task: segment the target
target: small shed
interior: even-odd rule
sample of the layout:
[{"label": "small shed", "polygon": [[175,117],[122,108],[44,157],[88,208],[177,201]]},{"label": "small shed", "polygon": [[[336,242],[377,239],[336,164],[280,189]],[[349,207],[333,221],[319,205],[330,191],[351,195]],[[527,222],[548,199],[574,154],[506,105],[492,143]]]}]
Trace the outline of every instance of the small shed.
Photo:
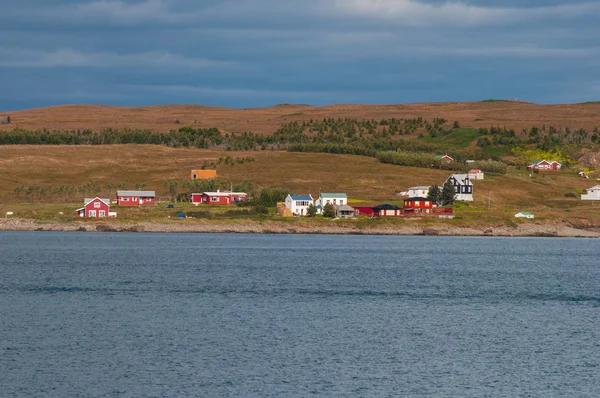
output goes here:
[{"label": "small shed", "polygon": [[468,172],[468,176],[470,180],[483,180],[484,178],[484,173],[482,170],[478,169],[472,169]]},{"label": "small shed", "polygon": [[535,215],[529,212],[519,212],[515,214],[515,218],[522,218],[533,219]]},{"label": "small shed", "polygon": [[348,205],[337,205],[336,208],[336,216],[340,218],[353,218],[355,213],[355,209],[352,207]]}]

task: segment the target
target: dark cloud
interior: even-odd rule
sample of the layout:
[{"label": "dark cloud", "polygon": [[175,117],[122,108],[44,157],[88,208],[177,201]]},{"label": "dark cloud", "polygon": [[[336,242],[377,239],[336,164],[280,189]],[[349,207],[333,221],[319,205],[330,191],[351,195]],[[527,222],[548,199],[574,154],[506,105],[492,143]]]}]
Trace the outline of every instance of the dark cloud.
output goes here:
[{"label": "dark cloud", "polygon": [[0,23],[0,109],[7,110],[61,103],[152,104],[184,102],[243,107],[261,106],[284,102],[321,104],[351,102],[403,102],[517,98],[539,102],[568,102],[598,99],[600,82],[596,76],[600,62],[599,27],[594,19],[600,10],[598,2],[485,0],[458,1],[428,0],[305,0],[301,2],[266,0],[151,0],[141,1],[24,0],[3,6]]}]

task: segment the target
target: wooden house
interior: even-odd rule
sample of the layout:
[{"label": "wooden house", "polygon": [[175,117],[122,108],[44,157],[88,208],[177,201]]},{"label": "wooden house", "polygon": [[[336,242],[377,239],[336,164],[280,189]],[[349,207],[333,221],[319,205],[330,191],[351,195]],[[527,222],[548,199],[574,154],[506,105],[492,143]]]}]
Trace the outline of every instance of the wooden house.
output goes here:
[{"label": "wooden house", "polygon": [[110,217],[116,217],[117,213],[115,212],[110,212],[110,199],[104,199],[98,197],[94,198],[88,198],[84,199],[84,207],[76,210],[79,217],[99,218]]},{"label": "wooden house", "polygon": [[426,198],[422,197],[413,197],[415,198],[404,199],[404,212],[408,214],[429,214],[433,212],[433,202]]},{"label": "wooden house", "polygon": [[222,192],[218,190],[217,192],[191,193],[191,200],[192,204],[197,205],[201,204],[220,205],[226,205],[235,204],[239,202],[243,202],[247,200],[247,194],[242,192]]},{"label": "wooden house", "polygon": [[139,191],[117,190],[117,204],[120,206],[153,206],[155,203],[155,191]]}]

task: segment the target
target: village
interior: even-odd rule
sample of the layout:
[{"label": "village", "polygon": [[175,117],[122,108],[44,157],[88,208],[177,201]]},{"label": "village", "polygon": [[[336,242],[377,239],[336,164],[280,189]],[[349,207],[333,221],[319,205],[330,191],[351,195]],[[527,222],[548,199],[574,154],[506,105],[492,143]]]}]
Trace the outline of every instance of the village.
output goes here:
[{"label": "village", "polygon": [[[351,219],[359,217],[378,218],[396,218],[419,217],[454,218],[453,202],[472,202],[477,180],[484,180],[485,174],[481,169],[472,169],[467,173],[452,173],[439,185],[426,185],[409,187],[396,193],[402,204],[378,203],[368,203],[358,198],[349,198],[345,192],[320,192],[315,198],[309,193],[291,193],[282,201],[277,203],[276,214],[280,217],[307,217],[322,216],[337,219]],[[145,190],[116,190],[116,199],[95,197],[84,199],[84,206],[76,210],[79,218],[93,218],[118,217],[117,212],[110,209],[112,205],[119,207],[137,207],[154,206],[159,204],[155,191]],[[245,204],[249,199],[248,193],[221,190],[196,192],[189,194],[190,205],[207,207],[216,206],[233,206]],[[527,167],[528,173],[560,173],[562,165],[557,161],[537,160]],[[217,170],[191,170],[190,176],[191,180],[209,180],[217,178]],[[600,200],[600,184],[587,189],[587,193],[581,195],[581,200]],[[517,218],[534,218],[533,213],[526,211],[520,211],[513,215]],[[189,218],[185,213],[178,213],[178,218]],[[445,156],[445,161],[451,162],[452,158]],[[580,173],[580,178],[588,177]],[[173,208],[172,204],[166,206]]]}]

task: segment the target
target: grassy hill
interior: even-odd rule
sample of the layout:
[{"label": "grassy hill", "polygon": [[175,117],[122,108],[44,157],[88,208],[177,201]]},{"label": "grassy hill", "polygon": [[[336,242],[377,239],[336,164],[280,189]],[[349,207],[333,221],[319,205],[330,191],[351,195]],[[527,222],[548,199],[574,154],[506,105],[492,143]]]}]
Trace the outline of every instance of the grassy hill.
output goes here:
[{"label": "grassy hill", "polygon": [[282,105],[265,108],[234,109],[196,105],[177,105],[138,107],[127,107],[84,105],[68,105],[9,112],[0,112],[0,118],[11,115],[11,125],[0,125],[0,131],[15,128],[61,130],[120,128],[145,129],[164,132],[186,125],[205,128],[216,127],[225,132],[239,132],[250,131],[261,134],[273,134],[281,124],[294,120],[303,121],[314,119],[333,118],[380,119],[421,117],[429,119],[436,117],[459,122],[461,126],[475,127],[504,126],[518,130],[535,126],[549,125],[591,129],[600,126],[600,103],[544,105],[515,101],[491,101],[473,102],[373,105],[351,104],[315,107],[307,105]]}]

